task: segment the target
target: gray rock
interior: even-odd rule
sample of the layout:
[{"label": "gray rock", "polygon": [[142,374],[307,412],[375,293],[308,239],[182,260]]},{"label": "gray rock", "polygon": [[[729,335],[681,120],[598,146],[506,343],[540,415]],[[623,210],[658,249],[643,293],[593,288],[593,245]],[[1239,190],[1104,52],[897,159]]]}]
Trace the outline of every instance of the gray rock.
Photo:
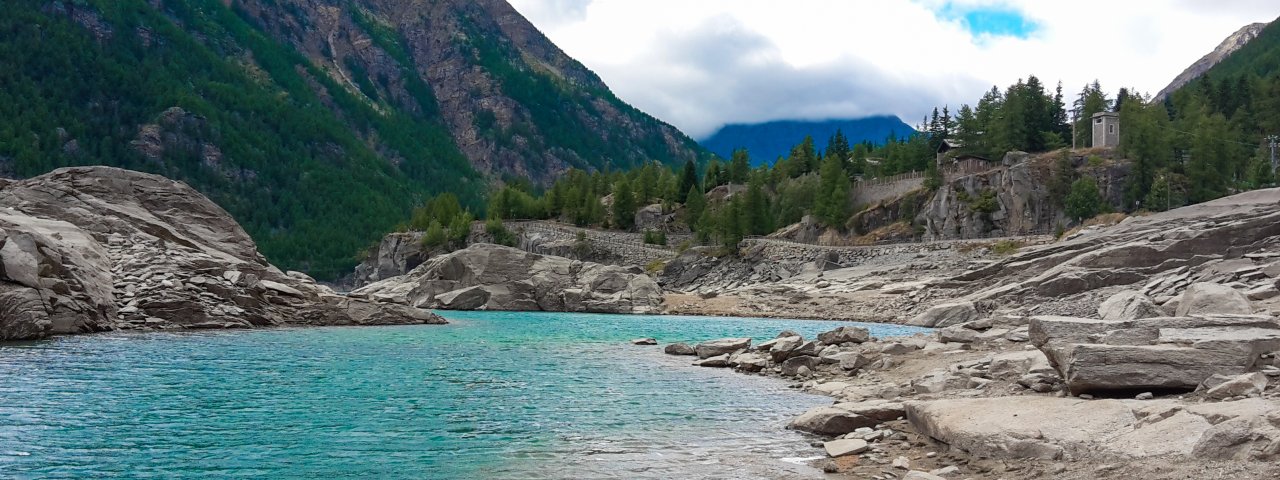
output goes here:
[{"label": "gray rock", "polygon": [[729,354],[720,355],[711,357],[700,360],[694,362],[693,365],[702,367],[725,368],[731,367],[732,365]]},{"label": "gray rock", "polygon": [[695,346],[695,351],[698,357],[704,359],[715,356],[724,355],[740,350],[748,348],[751,342],[751,338],[724,338],[700,343]]},{"label": "gray rock", "polygon": [[852,371],[859,370],[869,365],[879,358],[878,356],[871,355],[860,353],[854,353],[840,359],[840,367],[845,370]]},{"label": "gray rock", "polygon": [[823,443],[824,450],[831,457],[839,457],[847,455],[858,454],[865,452],[869,449],[869,445],[865,440],[859,439],[839,439]]},{"label": "gray rock", "polygon": [[1268,378],[1263,374],[1258,372],[1254,372],[1230,378],[1211,388],[1206,393],[1206,397],[1220,400],[1235,397],[1248,397],[1260,395],[1265,389],[1268,383]]},{"label": "gray rock", "polygon": [[1073,394],[1113,391],[1172,389],[1192,390],[1213,374],[1236,375],[1245,373],[1257,363],[1262,353],[1280,348],[1280,325],[1268,317],[1246,316],[1204,316],[1143,319],[1117,322],[1059,317],[1036,317],[1032,320],[1030,334],[1033,343],[1042,350],[1059,372]]},{"label": "gray rock", "polygon": [[788,427],[793,429],[823,435],[843,435],[851,432],[858,428],[875,426],[879,422],[873,419],[856,414],[844,409],[825,406],[810,409],[792,421]]},{"label": "gray rock", "polygon": [[631,343],[634,345],[649,346],[658,344],[657,340],[653,338],[639,338],[631,340]]},{"label": "gray rock", "polygon": [[1251,302],[1240,292],[1228,286],[1210,283],[1196,283],[1189,286],[1183,293],[1179,304],[1176,310],[1176,315],[1180,317],[1184,316],[1206,314],[1250,314],[1254,312]]},{"label": "gray rock", "polygon": [[1126,290],[1110,297],[1099,306],[1098,311],[1101,318],[1105,320],[1131,320],[1147,318],[1161,317],[1165,315],[1161,310],[1150,298],[1138,291]]},{"label": "gray rock", "polygon": [[822,333],[818,335],[818,341],[828,345],[839,345],[847,343],[862,343],[870,340],[870,335],[868,330],[860,327],[842,326],[830,331]]},{"label": "gray rock", "polygon": [[[900,480],[945,480],[945,477],[931,473],[920,471],[914,471],[914,470],[906,473]],[[948,468],[954,468],[953,466]]]},{"label": "gray rock", "polygon": [[967,301],[940,304],[932,307],[909,321],[908,325],[927,327],[946,327],[974,321],[979,319],[979,314],[974,303]]},{"label": "gray rock", "polygon": [[801,347],[804,343],[803,338],[799,336],[790,336],[771,340],[774,342],[768,350],[772,360],[775,362],[780,362],[784,361],[791,356],[791,354]]},{"label": "gray rock", "polygon": [[744,353],[732,358],[732,362],[738,370],[748,372],[759,372],[770,365],[769,359],[760,353]]},{"label": "gray rock", "polygon": [[947,327],[939,331],[939,338],[941,342],[948,343],[971,343],[977,340],[978,336],[977,331],[965,327],[957,324],[957,326]]},{"label": "gray rock", "polygon": [[694,347],[684,343],[675,343],[667,345],[664,349],[664,353],[671,355],[691,356],[696,355],[696,351]]},{"label": "gray rock", "polygon": [[[530,310],[617,313],[647,313],[655,311],[662,303],[662,289],[648,276],[629,268],[577,261],[555,256],[534,254],[513,248],[488,244],[474,244],[465,249],[432,258],[405,274],[376,282],[352,292],[356,296],[431,308],[455,308],[501,310]],[[479,286],[484,293],[462,290]]]},{"label": "gray rock", "polygon": [[805,369],[811,371],[823,362],[818,358],[813,356],[797,356],[788,359],[781,364],[781,374],[785,376],[795,376],[800,375],[800,369]]}]

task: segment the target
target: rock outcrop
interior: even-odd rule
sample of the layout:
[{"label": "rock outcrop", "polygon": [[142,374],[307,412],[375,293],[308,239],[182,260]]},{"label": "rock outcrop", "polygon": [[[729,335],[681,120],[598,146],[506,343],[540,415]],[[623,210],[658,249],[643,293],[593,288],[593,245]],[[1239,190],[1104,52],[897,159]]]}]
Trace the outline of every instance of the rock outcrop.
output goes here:
[{"label": "rock outcrop", "polygon": [[1058,317],[1036,317],[1031,320],[1030,335],[1032,343],[1041,349],[1060,373],[1071,393],[1128,392],[1151,390],[1193,390],[1212,375],[1241,375],[1257,366],[1263,354],[1280,350],[1280,323],[1268,316],[1219,316],[1153,318],[1127,321],[1111,321]]},{"label": "rock outcrop", "polygon": [[4,267],[0,280],[0,340],[36,339],[51,335],[126,329],[213,328],[242,328],[283,325],[345,325],[444,322],[429,312],[339,296],[299,272],[282,273],[259,254],[252,240],[226,212],[187,185],[158,176],[107,167],[64,168],[32,179],[8,183],[0,191],[0,262]]},{"label": "rock outcrop", "polygon": [[490,244],[474,244],[468,248],[430,259],[407,274],[379,281],[352,292],[355,297],[420,307],[465,310],[531,310],[612,313],[647,313],[656,311],[662,302],[662,293],[656,282],[637,268],[609,266],[526,252],[518,249]]},{"label": "rock outcrop", "polygon": [[907,416],[913,426],[923,433],[972,454],[984,457],[1053,460],[1101,457],[1148,457],[1178,455],[1209,459],[1269,460],[1276,457],[1275,442],[1280,442],[1280,429],[1267,421],[1280,413],[1275,403],[1257,399],[1236,402],[1189,405],[1167,401],[1104,400],[1040,397],[1001,397],[980,399],[956,399],[906,403]]}]

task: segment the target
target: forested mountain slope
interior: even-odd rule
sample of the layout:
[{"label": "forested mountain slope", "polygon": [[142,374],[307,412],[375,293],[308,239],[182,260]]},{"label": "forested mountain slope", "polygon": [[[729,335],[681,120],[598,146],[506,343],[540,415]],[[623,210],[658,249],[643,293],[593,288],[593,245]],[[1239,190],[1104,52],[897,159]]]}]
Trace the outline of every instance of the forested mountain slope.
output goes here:
[{"label": "forested mountain slope", "polygon": [[700,144],[724,158],[729,159],[735,149],[745,148],[758,165],[769,165],[780,157],[786,157],[798,140],[808,136],[818,139],[831,138],[838,130],[852,143],[870,142],[878,145],[888,138],[907,138],[916,131],[896,116],[875,116],[856,119],[841,119],[817,121],[778,121],[754,124],[733,124],[724,126]]},{"label": "forested mountain slope", "polygon": [[703,152],[679,131],[619,101],[595,75],[557,49],[503,1],[122,0],[24,1],[9,3],[0,19],[0,174],[27,178],[62,166],[103,164],[162,174],[191,184],[236,216],[273,262],[328,278],[351,268],[359,252],[399,222],[427,195],[446,191],[456,192],[467,205],[480,206],[483,192],[504,176],[547,181],[568,167],[623,168],[651,159],[675,165]]}]

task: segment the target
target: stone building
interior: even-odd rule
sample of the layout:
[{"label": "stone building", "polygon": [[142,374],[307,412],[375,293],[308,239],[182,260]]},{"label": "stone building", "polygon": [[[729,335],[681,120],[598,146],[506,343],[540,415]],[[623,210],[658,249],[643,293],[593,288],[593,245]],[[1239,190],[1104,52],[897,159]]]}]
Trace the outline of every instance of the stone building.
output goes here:
[{"label": "stone building", "polygon": [[1119,115],[1115,112],[1100,112],[1092,115],[1092,147],[1106,147],[1113,148],[1119,146]]}]

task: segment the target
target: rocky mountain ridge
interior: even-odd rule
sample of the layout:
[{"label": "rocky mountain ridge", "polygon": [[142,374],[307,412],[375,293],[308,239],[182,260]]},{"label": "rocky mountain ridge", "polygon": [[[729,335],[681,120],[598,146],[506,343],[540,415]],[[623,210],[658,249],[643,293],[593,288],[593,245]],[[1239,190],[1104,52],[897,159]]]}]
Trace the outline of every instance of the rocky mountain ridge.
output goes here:
[{"label": "rocky mountain ridge", "polygon": [[1155,99],[1159,101],[1165,99],[1174,92],[1200,77],[1229,56],[1242,48],[1250,42],[1258,37],[1269,24],[1265,23],[1254,23],[1243,27],[1229,36],[1210,52],[1196,61],[1177,76],[1165,87],[1156,94]]}]

